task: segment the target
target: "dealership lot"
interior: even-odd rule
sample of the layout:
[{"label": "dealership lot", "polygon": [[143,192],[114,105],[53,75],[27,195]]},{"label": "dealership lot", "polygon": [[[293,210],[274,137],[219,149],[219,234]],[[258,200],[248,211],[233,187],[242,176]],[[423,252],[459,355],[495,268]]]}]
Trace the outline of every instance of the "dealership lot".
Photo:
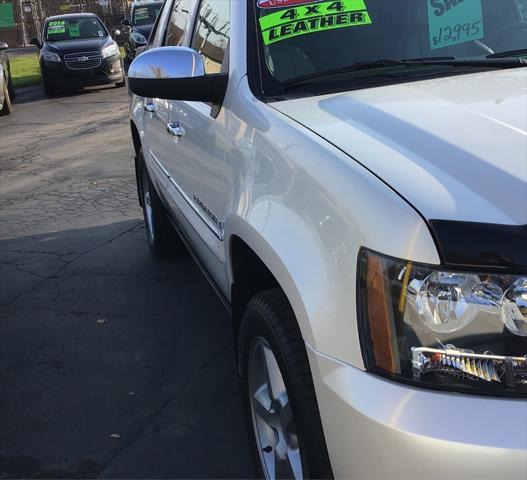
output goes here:
[{"label": "dealership lot", "polygon": [[47,100],[39,86],[19,91],[14,113],[0,120],[0,460],[0,477],[79,477],[162,478],[175,477],[249,477],[252,471],[234,363],[230,318],[187,254],[162,262],[149,253],[141,214],[136,197],[132,150],[127,119],[128,101],[126,89],[103,89]]}]

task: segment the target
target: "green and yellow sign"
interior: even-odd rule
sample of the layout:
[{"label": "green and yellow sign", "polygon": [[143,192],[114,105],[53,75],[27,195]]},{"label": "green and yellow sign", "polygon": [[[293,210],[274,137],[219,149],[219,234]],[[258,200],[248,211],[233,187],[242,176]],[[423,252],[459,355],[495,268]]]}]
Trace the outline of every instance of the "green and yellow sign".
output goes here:
[{"label": "green and yellow sign", "polygon": [[328,30],[373,24],[369,15],[364,0],[341,0],[339,1],[328,1],[302,5],[292,8],[285,9],[260,17],[259,21],[265,46],[292,37]]},{"label": "green and yellow sign", "polygon": [[70,38],[71,37],[79,37],[80,35],[80,31],[79,24],[77,23],[69,23],[68,30]]},{"label": "green and yellow sign", "polygon": [[47,33],[48,35],[63,34],[66,32],[65,20],[58,20],[56,21],[50,21],[48,26]]}]

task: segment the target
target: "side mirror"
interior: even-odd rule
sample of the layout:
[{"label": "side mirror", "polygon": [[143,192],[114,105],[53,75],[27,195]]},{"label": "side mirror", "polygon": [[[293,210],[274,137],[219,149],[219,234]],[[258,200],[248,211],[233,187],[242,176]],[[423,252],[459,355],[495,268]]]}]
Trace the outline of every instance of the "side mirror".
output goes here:
[{"label": "side mirror", "polygon": [[36,46],[37,48],[41,48],[42,46],[42,45],[40,41],[37,37],[32,37],[30,41],[30,44]]},{"label": "side mirror", "polygon": [[198,51],[185,47],[159,47],[147,51],[136,57],[130,66],[128,74],[130,90],[136,95],[147,98],[158,98],[170,100],[198,101],[221,105],[225,96],[228,80],[228,75],[224,73],[206,75],[203,60]]},{"label": "side mirror", "polygon": [[129,26],[127,27],[131,26],[131,24],[128,18],[124,18],[120,23],[124,26]]},{"label": "side mirror", "polygon": [[8,44],[5,42],[1,42],[0,40],[0,50],[4,50],[8,48]]}]

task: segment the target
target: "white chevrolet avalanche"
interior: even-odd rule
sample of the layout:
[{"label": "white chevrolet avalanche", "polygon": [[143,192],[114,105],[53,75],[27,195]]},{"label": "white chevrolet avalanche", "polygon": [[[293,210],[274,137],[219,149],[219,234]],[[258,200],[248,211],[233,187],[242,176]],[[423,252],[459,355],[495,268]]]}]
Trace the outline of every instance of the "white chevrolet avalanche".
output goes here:
[{"label": "white chevrolet avalanche", "polygon": [[128,70],[131,99],[130,123],[135,150],[138,189],[151,250],[161,256],[187,245],[232,315],[250,438],[259,475],[267,478],[518,479],[527,477],[527,0],[165,0],[146,49]]}]

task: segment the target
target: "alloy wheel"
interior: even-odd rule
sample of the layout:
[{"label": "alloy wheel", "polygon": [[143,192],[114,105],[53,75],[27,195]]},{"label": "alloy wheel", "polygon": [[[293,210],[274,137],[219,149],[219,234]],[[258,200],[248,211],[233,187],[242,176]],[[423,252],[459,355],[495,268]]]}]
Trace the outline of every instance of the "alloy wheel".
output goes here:
[{"label": "alloy wheel", "polygon": [[143,171],[142,180],[142,186],[143,200],[144,210],[147,228],[150,239],[153,243],[155,237],[155,233],[153,211],[151,201],[151,197],[147,175]]},{"label": "alloy wheel", "polygon": [[290,401],[282,374],[275,356],[267,341],[262,338],[256,338],[249,353],[248,374],[248,381],[251,413],[257,446],[264,474],[267,479],[282,478],[290,478],[299,479],[303,478],[303,472],[299,444]]}]

